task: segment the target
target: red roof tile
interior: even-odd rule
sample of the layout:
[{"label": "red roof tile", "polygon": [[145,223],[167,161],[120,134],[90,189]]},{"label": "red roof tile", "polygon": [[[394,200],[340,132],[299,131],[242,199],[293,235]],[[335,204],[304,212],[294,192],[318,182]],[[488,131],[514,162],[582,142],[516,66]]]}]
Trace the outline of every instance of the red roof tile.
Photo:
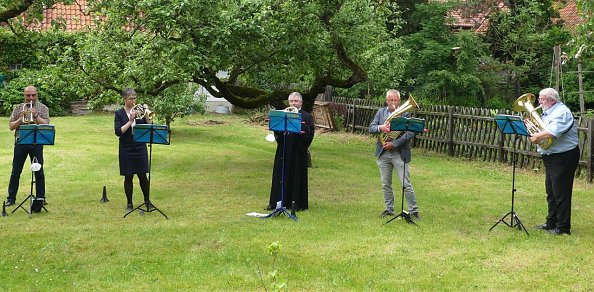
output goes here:
[{"label": "red roof tile", "polygon": [[31,24],[28,27],[33,30],[46,30],[51,28],[53,22],[58,21],[64,24],[64,29],[69,32],[78,31],[86,27],[94,25],[91,15],[87,12],[88,5],[86,0],[77,0],[73,5],[66,5],[58,3],[49,8],[44,10],[43,15],[43,20],[37,23]]},{"label": "red roof tile", "polygon": [[576,26],[584,22],[584,19],[578,14],[575,0],[568,0],[565,6],[557,10],[559,11],[560,17],[564,22],[565,27],[571,30],[575,30]]}]

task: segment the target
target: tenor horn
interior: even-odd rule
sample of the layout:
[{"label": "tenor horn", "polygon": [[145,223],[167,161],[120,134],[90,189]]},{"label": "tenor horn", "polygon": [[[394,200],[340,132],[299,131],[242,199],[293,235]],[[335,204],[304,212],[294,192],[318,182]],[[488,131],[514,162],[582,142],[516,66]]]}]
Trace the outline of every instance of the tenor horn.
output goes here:
[{"label": "tenor horn", "polygon": [[[531,93],[526,93],[517,98],[514,104],[514,110],[520,113],[525,112],[528,116],[524,116],[523,120],[526,127],[531,136],[538,133],[542,132],[546,129],[545,124],[542,120],[538,110],[541,106],[534,108],[532,102],[536,97]],[[548,149],[551,145],[553,141],[553,138],[546,138],[538,141],[538,144],[544,149]]]},{"label": "tenor horn", "polygon": [[[417,103],[410,94],[407,101],[390,114],[384,123],[386,126],[390,124],[391,120],[404,114],[404,113],[414,111],[419,108]],[[387,133],[380,132],[380,142],[383,144],[392,141],[401,135],[403,131],[391,131]]]}]

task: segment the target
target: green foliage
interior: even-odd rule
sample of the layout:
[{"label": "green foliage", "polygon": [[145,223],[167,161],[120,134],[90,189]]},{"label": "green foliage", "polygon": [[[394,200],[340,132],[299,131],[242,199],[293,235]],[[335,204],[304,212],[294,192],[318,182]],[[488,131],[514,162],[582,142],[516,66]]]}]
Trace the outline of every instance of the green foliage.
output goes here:
[{"label": "green foliage", "polygon": [[197,86],[190,84],[177,84],[179,85],[172,86],[164,90],[161,95],[154,97],[147,96],[149,106],[152,106],[153,110],[157,113],[157,121],[164,123],[168,126],[177,118],[181,118],[189,114],[197,113],[204,114],[205,112],[205,96],[195,96],[194,94],[198,88]]},{"label": "green foliage", "polygon": [[339,132],[343,132],[346,130],[345,121],[344,115],[343,115],[339,113],[333,112],[334,130]]},{"label": "green foliage", "polygon": [[552,17],[556,16],[549,1],[528,0],[519,2],[512,9],[499,11],[490,17],[491,25],[486,36],[486,42],[490,43],[493,56],[506,66],[506,73],[509,86],[520,90],[515,94],[536,88],[549,87],[550,65],[552,61],[552,50],[555,45],[567,42],[569,38],[569,33],[565,31],[557,24],[553,24]]},{"label": "green foliage", "polygon": [[23,92],[24,88],[29,85],[35,85],[38,90],[38,99],[48,107],[50,111],[50,116],[55,116],[64,115],[69,108],[69,103],[71,99],[66,96],[63,90],[61,80],[55,78],[56,76],[44,70],[33,70],[23,69],[18,72],[18,77],[11,80],[9,86],[4,90],[0,90],[0,99],[5,100],[1,109],[3,115],[10,115],[15,104],[22,103],[24,99]]},{"label": "green foliage", "polygon": [[432,103],[472,106],[484,106],[487,98],[484,86],[494,83],[493,67],[483,65],[490,62],[486,46],[475,33],[467,32],[454,33],[448,24],[449,20],[445,16],[447,11],[452,9],[453,5],[435,2],[416,6],[415,18],[420,19],[421,29],[404,37],[404,44],[411,51],[411,55],[407,62],[404,77],[408,85],[416,85],[413,93],[425,101]]},{"label": "green foliage", "polygon": [[588,60],[592,61],[592,57],[594,56],[594,4],[589,0],[577,0],[576,3],[578,12],[584,21],[582,24],[578,25],[576,33],[574,35],[574,42],[575,46],[571,52],[575,57],[576,53],[580,59],[584,60]]},{"label": "green foliage", "polygon": [[273,270],[268,273],[268,276],[270,281],[270,285],[271,291],[285,291],[289,288],[286,283],[280,281],[279,274],[277,267],[276,268],[277,259],[279,255],[281,247],[279,241],[275,241],[268,246],[268,251],[272,258],[272,268]]},{"label": "green foliage", "polygon": [[31,84],[36,86],[39,91],[39,99],[49,107],[52,115],[63,115],[68,111],[70,101],[86,98],[97,87],[83,79],[81,70],[74,70],[73,67],[66,69],[56,64],[59,60],[63,60],[65,54],[70,51],[71,46],[81,35],[51,31],[42,33],[28,32],[16,36],[8,32],[0,33],[0,42],[7,45],[6,49],[0,56],[0,68],[7,68],[14,64],[23,64],[23,69],[12,72],[7,72],[7,90],[0,92],[0,99],[4,99],[5,103],[1,110],[2,114],[10,114],[13,104],[22,102],[23,98],[22,93],[24,87]]}]

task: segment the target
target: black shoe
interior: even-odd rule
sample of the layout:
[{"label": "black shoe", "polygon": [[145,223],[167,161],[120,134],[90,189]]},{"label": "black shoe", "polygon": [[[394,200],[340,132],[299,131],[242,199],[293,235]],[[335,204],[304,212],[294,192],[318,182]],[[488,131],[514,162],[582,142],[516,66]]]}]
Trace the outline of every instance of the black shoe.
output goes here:
[{"label": "black shoe", "polygon": [[271,205],[269,205],[265,207],[265,210],[269,211],[274,210],[276,209]]},{"label": "black shoe", "polygon": [[15,201],[7,201],[4,206],[7,207],[14,205],[15,205]]},{"label": "black shoe", "polygon": [[568,230],[561,229],[557,228],[556,228],[546,231],[549,233],[556,235],[560,235],[565,234],[570,235],[570,231]]},{"label": "black shoe", "polygon": [[155,209],[151,202],[150,201],[146,201],[145,204],[147,211],[152,211],[150,210]]},{"label": "black shoe", "polygon": [[133,210],[134,209],[133,204],[127,204],[127,206],[125,210],[127,212],[129,212]]},{"label": "black shoe", "polygon": [[546,230],[550,230],[555,229],[555,226],[552,226],[545,223],[546,224],[542,224],[536,225],[534,227],[535,229]]},{"label": "black shoe", "polygon": [[411,215],[412,219],[414,219],[419,220],[420,218],[420,213],[418,212],[412,212]]},{"label": "black shoe", "polygon": [[384,210],[381,214],[380,216],[383,218],[384,217],[390,216],[394,216],[396,214],[392,211],[388,210]]}]

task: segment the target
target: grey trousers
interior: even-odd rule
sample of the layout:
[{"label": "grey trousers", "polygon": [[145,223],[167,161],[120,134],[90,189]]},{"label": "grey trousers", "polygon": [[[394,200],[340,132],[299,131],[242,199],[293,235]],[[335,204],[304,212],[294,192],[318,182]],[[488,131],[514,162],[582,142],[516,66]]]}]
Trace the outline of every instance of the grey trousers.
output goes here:
[{"label": "grey trousers", "polygon": [[[418,212],[418,208],[414,191],[410,179],[409,165],[404,163],[399,152],[395,151],[385,151],[378,157],[376,162],[380,171],[382,187],[384,194],[385,205],[387,210],[394,212],[394,192],[392,186],[392,173],[394,168],[398,175],[399,186],[402,187],[403,179],[404,175],[404,193],[407,203],[409,213]],[[400,188],[398,194],[401,195]]]}]

